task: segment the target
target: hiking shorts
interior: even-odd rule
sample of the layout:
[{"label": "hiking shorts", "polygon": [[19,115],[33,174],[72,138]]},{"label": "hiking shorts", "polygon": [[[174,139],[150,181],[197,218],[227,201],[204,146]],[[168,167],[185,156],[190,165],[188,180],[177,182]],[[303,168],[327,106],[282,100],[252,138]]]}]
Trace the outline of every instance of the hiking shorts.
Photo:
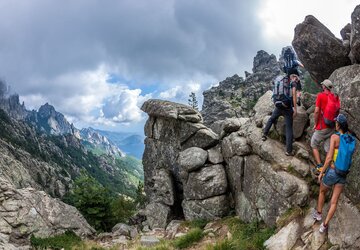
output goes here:
[{"label": "hiking shorts", "polygon": [[330,187],[336,184],[339,184],[344,185],[346,182],[346,177],[341,176],[336,173],[335,169],[328,167],[324,176],[322,180],[323,184],[328,187]]},{"label": "hiking shorts", "polygon": [[330,147],[330,138],[333,133],[334,133],[334,129],[328,128],[321,130],[315,130],[315,131],[311,138],[311,147],[314,148],[319,149],[321,142],[324,142],[324,148],[326,152],[328,152]]}]

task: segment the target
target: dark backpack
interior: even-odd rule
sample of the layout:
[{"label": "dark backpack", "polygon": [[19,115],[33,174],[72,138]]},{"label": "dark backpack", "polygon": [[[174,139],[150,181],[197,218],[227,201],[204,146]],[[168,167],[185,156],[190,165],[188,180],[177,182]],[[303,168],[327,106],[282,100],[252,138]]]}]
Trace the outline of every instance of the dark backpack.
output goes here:
[{"label": "dark backpack", "polygon": [[296,61],[296,56],[294,52],[291,48],[287,48],[284,52],[283,56],[284,64],[283,68],[284,72],[288,75],[295,74],[299,75],[297,68],[298,64]]},{"label": "dark backpack", "polygon": [[327,104],[322,114],[323,114],[324,121],[326,125],[330,128],[334,128],[335,126],[335,118],[339,115],[340,107],[340,101],[338,96],[332,93],[329,93],[328,96],[327,100]]},{"label": "dark backpack", "polygon": [[352,161],[352,156],[355,150],[356,144],[356,142],[355,137],[348,133],[343,134],[337,133],[340,137],[340,142],[338,150],[338,154],[334,164],[335,164],[335,167],[336,173],[340,175],[345,177],[349,171]]},{"label": "dark backpack", "polygon": [[273,83],[273,96],[272,96],[274,103],[277,108],[282,108],[282,109],[286,108],[290,108],[292,105],[292,94],[291,85],[290,81],[288,77],[283,75],[278,75],[275,79]]}]

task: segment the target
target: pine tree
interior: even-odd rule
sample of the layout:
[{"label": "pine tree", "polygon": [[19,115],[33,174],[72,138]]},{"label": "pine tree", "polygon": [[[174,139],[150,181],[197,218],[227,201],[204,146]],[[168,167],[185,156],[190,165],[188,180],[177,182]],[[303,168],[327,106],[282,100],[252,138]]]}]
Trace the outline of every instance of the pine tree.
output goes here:
[{"label": "pine tree", "polygon": [[188,103],[190,107],[191,106],[193,109],[198,110],[198,104],[196,96],[194,92],[190,92],[192,93],[189,95]]}]

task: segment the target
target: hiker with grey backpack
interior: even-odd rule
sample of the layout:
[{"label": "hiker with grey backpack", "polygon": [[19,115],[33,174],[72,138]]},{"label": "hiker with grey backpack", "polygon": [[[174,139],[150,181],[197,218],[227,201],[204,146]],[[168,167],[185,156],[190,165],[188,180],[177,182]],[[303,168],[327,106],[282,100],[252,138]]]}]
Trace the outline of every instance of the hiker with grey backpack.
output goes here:
[{"label": "hiker with grey backpack", "polygon": [[297,114],[296,85],[295,81],[297,76],[293,74],[289,77],[286,75],[281,75],[277,76],[273,82],[273,99],[275,108],[264,129],[262,139],[263,141],[267,140],[268,134],[272,125],[276,123],[277,119],[281,116],[284,116],[285,120],[286,132],[286,149],[285,154],[288,156],[293,156],[293,149],[292,145],[293,141],[293,119]]},{"label": "hiker with grey backpack", "polygon": [[317,207],[313,214],[313,218],[318,221],[322,221],[322,211],[325,201],[326,194],[332,187],[333,189],[329,210],[325,220],[321,224],[319,230],[321,234],[328,230],[329,223],[335,213],[340,195],[342,193],[351,164],[356,145],[356,139],[355,135],[349,131],[347,120],[344,114],[339,114],[335,120],[335,127],[336,133],[331,136],[330,143],[330,148],[327,154],[325,162],[319,174],[318,179],[320,185],[320,189]]}]

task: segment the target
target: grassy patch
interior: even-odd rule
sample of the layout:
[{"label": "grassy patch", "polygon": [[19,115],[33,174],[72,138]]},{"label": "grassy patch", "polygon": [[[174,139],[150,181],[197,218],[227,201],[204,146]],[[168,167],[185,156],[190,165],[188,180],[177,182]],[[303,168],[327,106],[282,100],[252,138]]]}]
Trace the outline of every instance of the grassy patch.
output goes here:
[{"label": "grassy patch", "polygon": [[34,249],[48,249],[61,250],[59,249],[71,250],[73,246],[81,242],[81,238],[71,231],[66,231],[65,233],[51,237],[45,238],[38,238],[33,235],[32,235],[30,239],[31,245]]},{"label": "grassy patch", "polygon": [[[226,249],[249,250],[253,250],[264,249],[263,243],[275,232],[275,228],[269,228],[265,226],[265,224],[256,221],[252,223],[248,224],[243,222],[237,218],[233,217],[225,219],[225,224],[228,225],[233,236],[231,240],[232,244],[230,246],[234,245],[234,248],[223,248]],[[220,249],[222,248],[217,248]]]},{"label": "grassy patch", "polygon": [[167,250],[174,249],[171,245],[169,241],[167,241],[161,240],[160,243],[155,246],[151,247],[139,247],[135,249],[137,250]]},{"label": "grassy patch", "polygon": [[236,246],[231,240],[226,239],[218,242],[214,245],[208,245],[206,246],[206,250],[235,250],[237,249]]},{"label": "grassy patch", "polygon": [[300,216],[304,215],[304,211],[306,211],[306,208],[303,208],[303,209],[299,207],[294,207],[289,209],[278,219],[277,223],[277,227],[280,228],[284,227],[286,225],[291,221]]},{"label": "grassy patch", "polygon": [[177,248],[182,249],[186,248],[199,241],[203,238],[204,234],[201,228],[193,228],[186,234],[178,238],[174,241],[174,246]]},{"label": "grassy patch", "polygon": [[188,221],[184,221],[181,225],[182,227],[197,228],[203,229],[206,225],[208,222],[207,220],[201,219],[195,219],[197,220]]}]

